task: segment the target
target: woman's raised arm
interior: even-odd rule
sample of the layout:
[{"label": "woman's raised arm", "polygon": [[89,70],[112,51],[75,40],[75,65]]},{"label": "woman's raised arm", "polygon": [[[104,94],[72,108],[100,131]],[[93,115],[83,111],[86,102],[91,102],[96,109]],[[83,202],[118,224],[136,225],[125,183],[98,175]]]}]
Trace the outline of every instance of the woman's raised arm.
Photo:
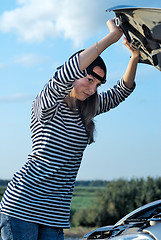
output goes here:
[{"label": "woman's raised arm", "polygon": [[115,25],[114,20],[110,20],[106,22],[110,32],[103,38],[96,43],[91,46],[80,53],[79,58],[79,66],[82,71],[86,69],[98,56],[99,55],[107,48],[111,45],[116,42],[121,38],[122,34],[122,32],[120,28]]},{"label": "woman's raised arm", "polygon": [[123,80],[125,85],[127,86],[125,87],[132,88],[134,84],[134,81],[136,73],[137,66],[139,58],[139,50],[135,50],[132,48],[131,47],[129,43],[125,37],[123,43],[130,51],[131,51],[132,55],[130,59],[129,63],[125,72],[123,76]]}]

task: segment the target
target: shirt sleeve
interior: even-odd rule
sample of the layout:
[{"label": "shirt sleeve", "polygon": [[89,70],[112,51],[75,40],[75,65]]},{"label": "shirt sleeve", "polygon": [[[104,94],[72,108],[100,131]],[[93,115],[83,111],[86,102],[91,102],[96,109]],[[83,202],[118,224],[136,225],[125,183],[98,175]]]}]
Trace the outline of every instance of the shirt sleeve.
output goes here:
[{"label": "shirt sleeve", "polygon": [[85,76],[85,72],[80,70],[79,65],[79,54],[77,54],[74,56],[62,65],[59,70],[55,72],[55,73],[52,77],[44,87],[42,91],[40,92],[36,98],[33,103],[32,112],[39,121],[43,123],[47,122],[53,115],[57,108],[59,102],[64,100],[64,99],[71,91],[72,90],[74,81]]},{"label": "shirt sleeve", "polygon": [[126,87],[123,81],[123,79],[119,80],[116,85],[112,88],[111,88],[105,92],[99,93],[98,96],[98,110],[96,114],[97,115],[101,114],[102,113],[106,112],[116,107],[122,102],[132,93],[135,88],[135,84],[134,82],[134,86],[130,89]]}]

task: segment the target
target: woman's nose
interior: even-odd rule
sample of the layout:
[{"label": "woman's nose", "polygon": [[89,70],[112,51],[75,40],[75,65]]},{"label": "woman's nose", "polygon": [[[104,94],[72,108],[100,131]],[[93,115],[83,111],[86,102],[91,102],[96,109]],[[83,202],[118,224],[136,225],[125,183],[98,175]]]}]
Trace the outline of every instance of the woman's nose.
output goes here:
[{"label": "woman's nose", "polygon": [[91,95],[95,93],[97,89],[98,88],[94,85],[90,87],[90,93]]}]

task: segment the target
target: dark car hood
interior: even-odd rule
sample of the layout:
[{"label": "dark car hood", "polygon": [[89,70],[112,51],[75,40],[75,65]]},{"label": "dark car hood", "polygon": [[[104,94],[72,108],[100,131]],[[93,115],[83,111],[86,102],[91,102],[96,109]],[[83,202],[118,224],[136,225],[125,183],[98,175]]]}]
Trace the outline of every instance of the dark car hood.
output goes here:
[{"label": "dark car hood", "polygon": [[115,13],[116,17],[116,21],[117,23],[123,31],[127,39],[130,43],[133,48],[139,48],[140,50],[140,55],[139,62],[149,64],[154,66],[161,71],[161,8],[141,8],[129,6],[117,6],[106,10],[108,11],[112,11]]}]

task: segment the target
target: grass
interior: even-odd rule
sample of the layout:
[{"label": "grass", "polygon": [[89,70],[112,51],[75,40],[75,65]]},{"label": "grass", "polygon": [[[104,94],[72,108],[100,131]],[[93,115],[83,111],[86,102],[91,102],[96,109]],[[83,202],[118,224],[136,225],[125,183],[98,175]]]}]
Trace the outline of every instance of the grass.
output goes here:
[{"label": "grass", "polygon": [[105,188],[101,187],[77,187],[79,186],[75,187],[71,204],[71,210],[75,210],[75,211],[79,210],[83,208],[87,208],[91,206],[92,204],[96,203],[97,195],[98,197],[98,192],[103,190]]},{"label": "grass", "polygon": [[0,200],[1,200],[4,193],[6,189],[6,186],[0,186]]}]

